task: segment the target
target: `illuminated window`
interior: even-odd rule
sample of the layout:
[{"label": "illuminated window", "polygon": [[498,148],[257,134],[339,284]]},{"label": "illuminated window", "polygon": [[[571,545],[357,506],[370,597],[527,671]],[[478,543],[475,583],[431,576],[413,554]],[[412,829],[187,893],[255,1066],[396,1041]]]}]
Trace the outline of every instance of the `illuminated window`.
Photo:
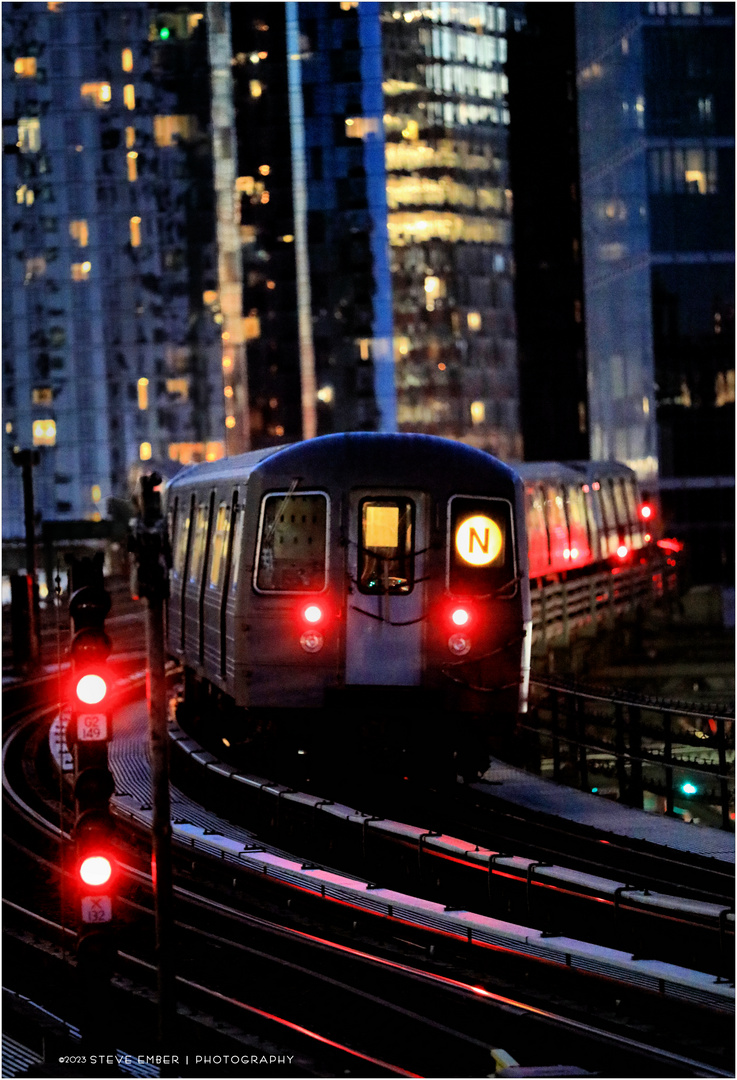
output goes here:
[{"label": "illuminated window", "polygon": [[56,13],[60,12],[63,5],[63,0],[48,0],[47,5],[48,11]]},{"label": "illuminated window", "polygon": [[148,390],[149,380],[145,376],[138,379],[137,387],[138,405],[139,410],[144,411],[148,409]]},{"label": "illuminated window", "polygon": [[123,93],[124,103],[127,109],[131,110],[135,109],[135,89],[133,84],[125,84]]},{"label": "illuminated window", "polygon": [[35,57],[19,57],[14,62],[14,71],[16,75],[22,78],[32,78],[36,76],[37,72],[37,61]]},{"label": "illuminated window", "polygon": [[185,139],[190,138],[195,132],[195,117],[187,115],[156,115],[153,122],[154,132],[154,137],[157,147],[169,147],[177,144],[176,136]]},{"label": "illuminated window", "polygon": [[150,460],[152,456],[152,447],[150,442],[141,442],[139,449],[139,456],[140,460],[145,461]]},{"label": "illuminated window", "polygon": [[188,400],[189,394],[189,380],[186,378],[170,378],[166,380],[166,389],[167,393],[175,397],[180,401],[184,401]]},{"label": "illuminated window", "polygon": [[331,404],[334,398],[334,391],[333,386],[327,385],[317,390],[317,399],[326,404]]},{"label": "illuminated window", "polygon": [[236,191],[242,192],[248,195],[253,195],[255,188],[255,182],[253,176],[241,176],[236,179],[235,186]]},{"label": "illuminated window", "polygon": [[196,29],[203,17],[203,13],[192,13],[187,15],[187,29],[190,34]]},{"label": "illuminated window", "polygon": [[12,422],[8,421],[5,425],[5,430],[7,434],[12,434],[13,430],[13,426]]},{"label": "illuminated window", "polygon": [[129,151],[127,154],[127,164],[128,178],[129,182],[134,182],[138,179],[137,164],[138,153],[135,151]]},{"label": "illuminated window", "polygon": [[71,263],[71,276],[73,281],[78,282],[87,280],[91,270],[91,262],[87,261],[80,263]]},{"label": "illuminated window", "polygon": [[56,442],[56,422],[52,419],[40,419],[33,422],[32,429],[34,446],[54,446]]},{"label": "illuminated window", "polygon": [[477,331],[481,329],[482,321],[480,312],[467,312],[467,325],[470,330]]},{"label": "illuminated window", "polygon": [[266,176],[270,175],[270,166],[266,165],[261,165],[258,170],[261,175]]},{"label": "illuminated window", "polygon": [[98,503],[101,501],[102,497],[101,487],[96,484],[91,487],[91,498],[93,502]]},{"label": "illuminated window", "polygon": [[231,429],[235,427],[236,421],[235,417],[231,415],[226,416],[225,423],[227,428]]},{"label": "illuminated window", "polygon": [[39,256],[26,259],[25,264],[25,283],[41,277],[45,274],[47,265],[46,260],[43,256]]},{"label": "illuminated window", "polygon": [[479,401],[473,401],[470,406],[470,411],[472,423],[476,425],[484,423],[485,419],[485,406],[483,402]]},{"label": "illuminated window", "polygon": [[253,98],[261,98],[263,90],[262,83],[258,80],[250,80],[249,85],[250,96]]},{"label": "illuminated window", "polygon": [[270,199],[270,193],[267,191],[262,191],[260,198],[260,202],[263,204],[267,204]]},{"label": "illuminated window", "polygon": [[32,389],[32,403],[35,405],[48,405],[53,403],[53,391],[51,387],[38,387]]},{"label": "illuminated window", "polygon": [[171,443],[168,447],[168,455],[170,459],[184,465],[204,460],[211,461],[219,460],[225,456],[225,445],[222,441],[204,443]]},{"label": "illuminated window", "polygon": [[217,302],[218,294],[216,290],[206,290],[203,294],[203,301],[207,306],[213,305]]},{"label": "illuminated window", "polygon": [[111,100],[111,87],[109,83],[105,82],[90,82],[82,84],[80,91],[82,97],[94,104],[96,108],[102,108],[109,104]]},{"label": "illuminated window", "polygon": [[378,134],[380,120],[376,117],[355,117],[345,119],[345,132],[347,137],[364,139],[368,134]]},{"label": "illuminated window", "polygon": [[128,149],[132,148],[135,144],[136,135],[135,134],[135,128],[132,126],[126,126],[125,131],[125,136],[126,148]]},{"label": "illuminated window", "polygon": [[352,9],[358,8],[358,0],[341,0],[340,9],[345,12],[349,11]]},{"label": "illuminated window", "polygon": [[446,294],[445,282],[435,276],[426,276],[424,280],[425,302],[427,311],[433,311],[435,308],[435,301]]},{"label": "illuminated window", "polygon": [[132,216],[129,223],[130,229],[130,242],[132,247],[138,247],[141,243],[141,218],[138,216]]},{"label": "illuminated window", "polygon": [[126,48],[122,50],[121,59],[122,69],[127,72],[133,71],[133,56],[131,48]]},{"label": "illuminated window", "polygon": [[70,222],[69,229],[70,236],[77,241],[79,247],[87,247],[89,235],[87,220],[74,220]]},{"label": "illuminated window", "polygon": [[16,189],[16,200],[19,205],[24,204],[28,206],[33,205],[35,198],[35,192],[24,184]]},{"label": "illuminated window", "polygon": [[230,524],[230,518],[229,507],[223,501],[218,509],[211,551],[209,582],[210,586],[216,588],[221,584],[221,573],[225,566],[225,561],[223,557],[226,551]]},{"label": "illuminated window", "polygon": [[233,386],[227,385],[224,388],[224,396],[227,398],[233,398],[234,394]]},{"label": "illuminated window", "polygon": [[260,323],[258,316],[248,316],[243,318],[243,330],[245,340],[253,340],[257,339],[261,336]]},{"label": "illuminated window", "polygon": [[39,119],[35,117],[20,117],[18,120],[18,147],[21,153],[34,153],[39,151],[41,146],[40,125]]}]

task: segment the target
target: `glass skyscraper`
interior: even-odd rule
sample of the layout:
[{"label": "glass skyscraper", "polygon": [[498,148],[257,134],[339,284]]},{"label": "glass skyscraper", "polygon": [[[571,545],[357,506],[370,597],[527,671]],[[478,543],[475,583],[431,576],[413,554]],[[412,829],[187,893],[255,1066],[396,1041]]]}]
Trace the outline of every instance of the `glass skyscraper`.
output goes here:
[{"label": "glass skyscraper", "polygon": [[225,451],[225,398],[221,360],[223,348],[219,276],[211,118],[210,64],[204,7],[134,3],[24,3],[3,5],[3,424],[3,536],[18,539],[24,534],[20,471],[9,462],[12,447],[38,447],[41,461],[34,470],[35,500],[45,526],[55,521],[60,535],[74,523],[93,523],[106,516],[110,498],[128,501],[131,470],[221,456]]},{"label": "glass skyscraper", "polygon": [[691,570],[696,580],[730,580],[734,570],[734,6],[724,3],[576,4],[579,121],[591,447],[592,458],[617,458],[635,467],[644,483],[659,490],[665,527],[689,542]]}]

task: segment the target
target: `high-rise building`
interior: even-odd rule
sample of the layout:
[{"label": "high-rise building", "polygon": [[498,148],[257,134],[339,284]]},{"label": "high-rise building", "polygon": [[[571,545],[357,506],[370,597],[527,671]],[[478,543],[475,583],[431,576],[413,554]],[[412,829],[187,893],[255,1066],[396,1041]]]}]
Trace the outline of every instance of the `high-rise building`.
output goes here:
[{"label": "high-rise building", "polygon": [[644,483],[659,489],[665,526],[689,542],[691,572],[697,580],[734,580],[734,5],[726,3],[583,3],[575,5],[591,456],[620,459],[635,467]]},{"label": "high-rise building", "polygon": [[244,246],[244,293],[254,442],[274,443],[314,431],[396,427],[461,438],[508,457],[521,456],[511,246],[511,200],[507,173],[506,28],[504,7],[486,3],[353,3],[232,4],[241,230]]},{"label": "high-rise building", "polygon": [[3,5],[3,537],[12,540],[23,536],[22,478],[9,459],[13,446],[39,448],[41,463],[34,469],[35,501],[45,525],[55,522],[59,532],[104,518],[110,498],[128,499],[130,469],[219,457],[225,452],[222,315],[219,279],[214,168],[211,141],[211,92],[205,5],[124,3],[17,3]]},{"label": "high-rise building", "polygon": [[513,207],[515,267],[515,292],[520,390],[520,410],[525,460],[575,460],[589,457],[587,382],[576,83],[574,3],[508,4],[509,34],[509,153]]}]

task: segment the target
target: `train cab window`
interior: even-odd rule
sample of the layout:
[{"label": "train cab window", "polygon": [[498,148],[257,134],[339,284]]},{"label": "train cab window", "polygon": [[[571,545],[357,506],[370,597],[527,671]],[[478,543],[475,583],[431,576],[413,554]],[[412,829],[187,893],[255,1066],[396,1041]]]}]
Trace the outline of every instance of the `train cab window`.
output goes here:
[{"label": "train cab window", "polygon": [[451,592],[462,595],[485,595],[498,592],[503,596],[512,597],[516,591],[515,565],[511,524],[511,506],[506,500],[477,497],[454,496],[449,503],[448,585]]},{"label": "train cab window", "polygon": [[213,538],[211,548],[209,580],[209,586],[214,589],[220,588],[225,563],[224,556],[227,546],[230,523],[230,507],[223,501],[218,508]]},{"label": "train cab window", "polygon": [[412,591],[414,583],[414,503],[407,498],[376,498],[362,500],[359,511],[361,535],[358,559],[358,584],[360,592],[366,594],[406,594]]},{"label": "train cab window", "polygon": [[190,585],[199,582],[202,570],[206,547],[209,512],[209,505],[201,502],[197,507],[194,530],[189,579]]},{"label": "train cab window", "polygon": [[327,496],[318,493],[294,494],[285,492],[266,496],[263,501],[258,543],[257,571],[255,585],[257,591],[306,592],[322,591],[325,587],[327,575]]}]

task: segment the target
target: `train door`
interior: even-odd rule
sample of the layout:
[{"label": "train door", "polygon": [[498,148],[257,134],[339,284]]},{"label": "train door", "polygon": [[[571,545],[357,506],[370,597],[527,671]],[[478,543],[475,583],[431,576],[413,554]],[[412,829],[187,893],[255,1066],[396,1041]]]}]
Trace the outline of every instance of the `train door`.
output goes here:
[{"label": "train door", "polygon": [[346,611],[346,653],[345,680],[347,685],[419,685],[422,677],[422,652],[425,591],[423,564],[427,544],[426,495],[416,491],[396,492],[358,490],[351,493],[349,501],[349,528],[348,571],[351,584]]}]

